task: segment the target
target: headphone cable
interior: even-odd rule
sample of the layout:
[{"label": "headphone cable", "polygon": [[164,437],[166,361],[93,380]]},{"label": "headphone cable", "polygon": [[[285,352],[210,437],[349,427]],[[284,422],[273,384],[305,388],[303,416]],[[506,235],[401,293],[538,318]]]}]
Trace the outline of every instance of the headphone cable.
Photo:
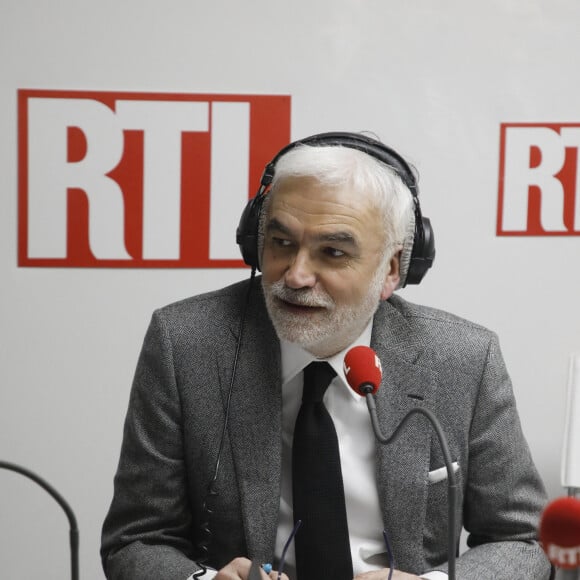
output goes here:
[{"label": "headphone cable", "polygon": [[213,476],[208,486],[206,495],[202,505],[202,522],[200,530],[204,536],[197,546],[201,554],[197,562],[202,568],[193,574],[193,578],[197,579],[204,575],[208,569],[205,565],[208,558],[212,535],[210,527],[210,518],[213,512],[211,508],[208,504],[210,498],[218,495],[215,486],[218,476],[222,453],[225,441],[229,420],[233,390],[245,323],[246,316],[255,279],[256,268],[252,266],[251,274],[240,321],[238,337],[228,392],[225,409],[225,416]]}]

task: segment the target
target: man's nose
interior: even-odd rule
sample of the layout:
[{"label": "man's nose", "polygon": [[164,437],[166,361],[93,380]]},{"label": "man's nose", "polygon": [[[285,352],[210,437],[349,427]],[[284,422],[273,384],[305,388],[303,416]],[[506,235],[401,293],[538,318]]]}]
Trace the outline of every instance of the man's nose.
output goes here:
[{"label": "man's nose", "polygon": [[298,251],[294,256],[285,273],[284,279],[287,286],[294,289],[309,287],[313,287],[316,283],[316,275],[311,261],[306,251]]}]

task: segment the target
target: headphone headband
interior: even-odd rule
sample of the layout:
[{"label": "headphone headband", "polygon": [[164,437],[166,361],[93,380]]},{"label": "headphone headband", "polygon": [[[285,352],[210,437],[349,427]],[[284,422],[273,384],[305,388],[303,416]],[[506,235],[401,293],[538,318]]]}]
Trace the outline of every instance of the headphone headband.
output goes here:
[{"label": "headphone headband", "polygon": [[418,193],[417,182],[410,166],[397,152],[380,142],[362,134],[343,132],[329,132],[314,135],[292,142],[279,151],[276,155],[266,166],[261,179],[261,185],[265,187],[269,186],[273,179],[276,165],[279,159],[287,153],[298,146],[302,145],[332,147],[336,146],[354,149],[367,154],[382,162],[394,170],[415,197]]},{"label": "headphone headband", "polygon": [[414,204],[415,222],[414,238],[407,273],[401,285],[418,284],[432,265],[435,255],[434,238],[429,219],[422,216],[418,196],[418,186],[416,178],[409,164],[395,151],[377,140],[362,134],[345,132],[329,132],[314,135],[292,142],[280,150],[266,166],[261,178],[260,185],[256,196],[249,201],[242,214],[236,234],[236,239],[241,251],[245,263],[254,268],[259,268],[258,244],[260,215],[265,193],[274,178],[276,165],[280,158],[293,149],[301,145],[332,147],[346,147],[360,151],[378,160],[393,170],[400,178],[412,194]]}]

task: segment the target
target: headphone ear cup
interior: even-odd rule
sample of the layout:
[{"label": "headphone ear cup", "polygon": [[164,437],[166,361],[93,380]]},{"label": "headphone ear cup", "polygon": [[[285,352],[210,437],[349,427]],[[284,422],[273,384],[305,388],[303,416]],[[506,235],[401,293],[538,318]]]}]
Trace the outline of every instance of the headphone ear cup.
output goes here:
[{"label": "headphone ear cup", "polygon": [[435,257],[435,244],[433,230],[429,218],[423,217],[419,212],[416,221],[415,233],[412,251],[407,274],[405,279],[404,286],[408,284],[419,284],[432,265]]},{"label": "headphone ear cup", "polygon": [[262,206],[263,205],[264,195],[260,193],[253,198],[249,200],[241,216],[239,224],[236,231],[236,241],[239,246],[242,257],[245,263],[251,267],[260,270],[259,261],[259,225]]}]

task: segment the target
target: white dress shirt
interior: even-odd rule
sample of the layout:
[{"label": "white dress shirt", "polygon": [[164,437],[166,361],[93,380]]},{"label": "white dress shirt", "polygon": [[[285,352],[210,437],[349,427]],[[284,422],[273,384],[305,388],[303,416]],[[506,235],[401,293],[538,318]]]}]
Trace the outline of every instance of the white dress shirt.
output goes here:
[{"label": "white dress shirt", "polygon": [[[376,482],[375,465],[376,443],[365,400],[349,387],[343,372],[344,355],[354,346],[371,344],[372,320],[358,339],[341,352],[327,359],[337,374],[325,394],[324,403],[333,420],[337,434],[346,502],[347,517],[354,574],[385,568],[389,565],[383,534],[383,526]],[[295,344],[281,341],[282,405],[282,477],[279,524],[276,542],[276,556],[280,558],[285,543],[293,527],[292,494],[292,445],[294,426],[301,403],[303,380],[303,369],[316,358]],[[291,545],[286,556],[286,570],[292,578],[295,568],[294,546]],[[421,577],[431,580],[441,580],[449,578],[443,572],[430,572]]]}]

